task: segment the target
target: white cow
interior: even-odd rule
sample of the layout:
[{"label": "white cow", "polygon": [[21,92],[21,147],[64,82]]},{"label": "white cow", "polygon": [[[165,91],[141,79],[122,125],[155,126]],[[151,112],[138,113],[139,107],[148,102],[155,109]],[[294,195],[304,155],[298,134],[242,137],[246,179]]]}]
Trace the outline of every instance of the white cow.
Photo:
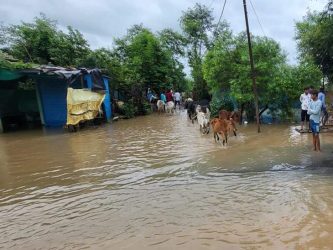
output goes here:
[{"label": "white cow", "polygon": [[165,110],[165,103],[163,101],[159,100],[157,102],[157,109],[159,113],[166,111]]},{"label": "white cow", "polygon": [[198,123],[200,127],[200,130],[202,134],[208,134],[210,129],[210,112],[208,108],[206,108],[206,112],[205,114],[202,110],[201,112],[201,108],[199,109],[197,109],[197,117]]},{"label": "white cow", "polygon": [[168,101],[165,107],[167,113],[173,114],[174,112],[174,108],[175,106],[173,101],[169,101],[169,103]]}]

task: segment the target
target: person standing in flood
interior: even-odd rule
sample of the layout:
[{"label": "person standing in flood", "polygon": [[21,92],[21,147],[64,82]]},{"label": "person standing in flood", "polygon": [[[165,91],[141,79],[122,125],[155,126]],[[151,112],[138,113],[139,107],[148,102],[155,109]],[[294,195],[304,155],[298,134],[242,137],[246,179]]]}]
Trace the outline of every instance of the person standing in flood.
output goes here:
[{"label": "person standing in flood", "polygon": [[322,114],[322,126],[325,126],[326,123],[328,118],[328,115],[326,107],[325,95],[325,91],[323,87],[321,87],[319,92],[318,94],[318,98],[322,103],[322,110],[321,108]]},{"label": "person standing in flood", "polygon": [[321,87],[318,94],[318,98],[322,103],[322,109],[323,111],[326,110],[325,97],[325,92],[323,87]]},{"label": "person standing in flood", "polygon": [[310,114],[310,126],[312,131],[313,137],[313,141],[314,151],[321,151],[320,144],[319,134],[320,128],[320,117],[322,105],[322,103],[318,98],[318,91],[316,90],[312,90],[311,94],[311,98],[312,100],[309,104],[308,110],[307,112],[309,116]]},{"label": "person standing in flood", "polygon": [[300,95],[301,109],[301,131],[303,131],[304,127],[304,123],[306,128],[307,126],[307,122],[309,122],[308,108],[309,102],[310,104],[310,99],[309,88],[307,87],[305,88],[304,89],[304,93]]}]

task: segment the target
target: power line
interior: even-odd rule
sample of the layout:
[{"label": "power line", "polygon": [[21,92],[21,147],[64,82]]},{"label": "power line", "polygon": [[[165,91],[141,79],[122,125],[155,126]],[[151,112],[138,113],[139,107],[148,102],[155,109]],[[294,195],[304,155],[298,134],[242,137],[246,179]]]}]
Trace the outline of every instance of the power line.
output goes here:
[{"label": "power line", "polygon": [[217,24],[216,29],[217,29],[219,25],[223,15],[225,8],[227,0],[224,0],[224,2],[222,10]]},{"label": "power line", "polygon": [[268,37],[267,36],[265,32],[258,16],[253,4],[251,0],[249,0],[252,8],[255,14],[257,20],[259,24],[264,35],[264,36]]}]

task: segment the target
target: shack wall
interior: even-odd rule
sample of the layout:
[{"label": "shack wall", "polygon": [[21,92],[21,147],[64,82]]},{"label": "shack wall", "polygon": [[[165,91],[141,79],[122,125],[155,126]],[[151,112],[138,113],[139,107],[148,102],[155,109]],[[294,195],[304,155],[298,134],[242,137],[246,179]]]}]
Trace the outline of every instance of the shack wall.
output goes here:
[{"label": "shack wall", "polygon": [[50,78],[44,79],[42,78],[37,80],[37,84],[39,96],[42,108],[44,123],[46,127],[57,127],[62,126],[66,124],[67,116],[67,84],[64,80]]},{"label": "shack wall", "polygon": [[[104,111],[105,109],[105,114],[107,121],[110,121],[112,116],[111,102],[109,86],[109,83],[107,78],[103,77],[103,79],[106,91],[105,92],[105,98],[103,103]],[[84,80],[87,84],[87,88],[92,89],[93,85],[92,79],[91,75],[86,75]]]},{"label": "shack wall", "polygon": [[112,113],[111,102],[110,96],[109,83],[107,78],[103,78],[106,90],[106,95],[104,101],[104,106],[106,114],[107,121],[110,121],[112,117]]}]

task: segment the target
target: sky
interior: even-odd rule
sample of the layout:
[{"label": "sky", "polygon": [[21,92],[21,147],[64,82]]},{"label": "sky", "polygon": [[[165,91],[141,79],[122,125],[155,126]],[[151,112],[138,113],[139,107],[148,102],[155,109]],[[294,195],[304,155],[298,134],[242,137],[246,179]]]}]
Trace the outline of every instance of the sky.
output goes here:
[{"label": "sky", "polygon": [[[104,47],[112,48],[113,39],[121,37],[125,35],[128,28],[135,24],[141,24],[155,32],[166,28],[170,28],[180,31],[179,23],[179,19],[183,12],[189,8],[194,6],[196,2],[204,4],[212,9],[216,23],[218,20],[225,0],[110,0],[0,0],[0,23],[7,24],[18,24],[22,21],[31,22],[33,18],[41,13],[45,13],[47,17],[57,20],[60,28],[65,29],[66,26],[70,25],[81,31],[93,49]],[[297,61],[297,52],[295,38],[295,21],[300,21],[305,14],[310,10],[322,10],[327,2],[326,0],[248,0],[248,5],[249,19],[251,32],[255,35],[266,35],[274,39],[279,42],[282,48],[287,54],[289,63],[295,64]],[[224,12],[223,17],[229,24],[234,33],[245,30],[245,24],[242,0],[228,0]],[[251,1],[254,7],[254,11],[251,5]],[[255,16],[256,11],[258,18]]]}]

